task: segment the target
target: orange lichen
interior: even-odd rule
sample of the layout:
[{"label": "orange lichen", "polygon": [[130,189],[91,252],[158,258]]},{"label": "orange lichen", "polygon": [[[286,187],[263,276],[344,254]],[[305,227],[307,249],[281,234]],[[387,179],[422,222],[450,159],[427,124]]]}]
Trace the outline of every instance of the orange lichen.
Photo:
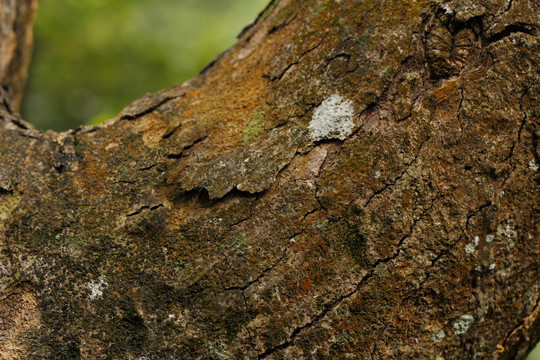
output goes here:
[{"label": "orange lichen", "polygon": [[300,286],[301,290],[305,291],[306,292],[310,290],[312,285],[312,280],[309,278],[305,278],[300,282]]}]

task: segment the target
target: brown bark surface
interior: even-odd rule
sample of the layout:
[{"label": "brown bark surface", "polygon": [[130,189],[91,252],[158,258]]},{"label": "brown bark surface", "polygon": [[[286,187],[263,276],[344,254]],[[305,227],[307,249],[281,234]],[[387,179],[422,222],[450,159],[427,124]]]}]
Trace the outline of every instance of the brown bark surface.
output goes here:
[{"label": "brown bark surface", "polygon": [[457,1],[277,0],[240,37],[239,42],[187,83],[144,97],[104,124],[61,133],[37,132],[7,113],[0,124],[0,359],[523,359],[540,336],[540,305],[538,217],[539,203],[539,4],[528,0]]},{"label": "brown bark surface", "polygon": [[32,23],[38,0],[0,0],[0,83],[2,95],[3,106],[7,106],[14,111],[18,111],[20,105],[23,88],[26,77],[27,66],[30,60],[32,44]]}]

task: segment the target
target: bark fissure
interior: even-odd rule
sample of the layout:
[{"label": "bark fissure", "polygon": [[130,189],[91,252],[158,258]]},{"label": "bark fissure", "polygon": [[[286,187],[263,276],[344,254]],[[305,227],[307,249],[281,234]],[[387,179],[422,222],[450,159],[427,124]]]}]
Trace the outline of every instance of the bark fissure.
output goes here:
[{"label": "bark fissure", "polygon": [[299,55],[298,56],[296,60],[292,62],[287,65],[282,69],[281,69],[279,73],[274,75],[270,74],[266,74],[263,76],[267,78],[271,81],[278,81],[282,80],[285,74],[294,66],[299,64],[306,55],[312,52],[321,46],[324,42],[326,38],[326,35],[320,39],[320,41],[313,46],[303,52]]},{"label": "bark fissure", "polygon": [[500,345],[497,346],[498,349],[494,352],[494,355],[498,355],[494,359],[499,359],[500,354],[505,351],[512,350],[507,344],[513,336],[517,336],[520,338],[524,337],[526,341],[530,341],[530,338],[526,334],[522,335],[516,334],[521,330],[525,328],[531,328],[534,324],[534,315],[540,313],[540,292],[538,292],[536,296],[536,300],[535,304],[527,315],[520,319],[519,323],[509,332]]},{"label": "bark fissure", "polygon": [[385,184],[384,187],[378,190],[374,191],[366,201],[363,206],[365,209],[375,197],[381,194],[398,183],[415,163],[418,158],[425,143],[429,141],[432,137],[427,137],[420,145],[416,151],[415,155],[411,161],[405,165],[405,169],[396,177],[391,181]]},{"label": "bark fissure", "polygon": [[147,205],[143,206],[136,210],[130,213],[126,214],[126,217],[130,217],[135,216],[140,214],[145,210],[147,210],[152,211],[160,208],[164,206],[163,204],[159,204],[155,205],[151,205],[153,206]]},{"label": "bark fissure", "polygon": [[[283,260],[286,257],[288,250],[287,246],[285,248],[282,255],[269,267],[268,267],[261,272],[255,279],[249,281],[245,284],[240,286],[233,286],[224,288],[224,291],[239,290],[243,291],[246,290],[254,284],[258,282],[264,278],[267,274],[268,273],[275,269]],[[293,238],[298,235],[296,235],[291,238]]]},{"label": "bark fissure", "polygon": [[481,211],[490,206],[492,206],[492,202],[491,201],[487,201],[487,202],[482,204],[477,208],[473,210],[472,211],[469,215],[467,215],[465,224],[465,228],[468,229],[469,227],[470,222],[472,218],[478,215]]},{"label": "bark fissure", "polygon": [[186,156],[185,152],[191,149],[195,146],[207,139],[208,135],[204,134],[196,139],[191,143],[182,147],[181,151],[177,153],[171,153],[166,156],[169,159],[179,159]]},{"label": "bark fissure", "polygon": [[360,280],[353,290],[339,297],[328,305],[326,305],[322,312],[313,317],[313,319],[307,323],[299,327],[294,328],[289,337],[288,340],[281,344],[266,350],[258,356],[259,359],[263,359],[277,352],[294,345],[295,338],[300,335],[303,331],[312,327],[319,323],[323,319],[334,309],[345,300],[360,292],[364,284],[371,279],[376,276],[376,269],[378,265],[385,264],[397,259],[405,242],[412,234],[416,225],[432,208],[436,200],[437,200],[443,197],[434,198],[429,208],[425,210],[421,217],[415,219],[410,227],[409,232],[401,238],[395,248],[394,254],[385,258],[375,261],[372,265],[372,270]]},{"label": "bark fissure", "polygon": [[519,33],[535,36],[537,36],[538,31],[536,26],[533,24],[512,24],[505,26],[504,30],[489,37],[484,40],[483,45],[488,46],[498,41],[500,41],[514,34]]},{"label": "bark fissure", "polygon": [[120,117],[120,120],[124,120],[131,121],[138,119],[144,116],[154,112],[162,106],[171,101],[178,98],[180,96],[175,96],[171,97],[166,97],[160,101],[156,104],[150,106],[143,111],[138,112],[135,114],[125,114]]}]

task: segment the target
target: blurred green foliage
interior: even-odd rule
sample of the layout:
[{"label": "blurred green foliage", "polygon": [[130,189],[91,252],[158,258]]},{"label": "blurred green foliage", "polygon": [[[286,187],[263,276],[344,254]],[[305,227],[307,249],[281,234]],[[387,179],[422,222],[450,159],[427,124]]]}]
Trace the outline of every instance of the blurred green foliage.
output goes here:
[{"label": "blurred green foliage", "polygon": [[40,129],[63,130],[87,123],[95,123],[112,117],[131,102],[145,94],[180,83],[197,74],[209,61],[234,43],[239,32],[261,12],[270,0],[162,0],[158,2],[149,0],[41,0],[34,27],[35,45],[21,111],[22,117]]},{"label": "blurred green foliage", "polygon": [[532,352],[531,352],[527,358],[527,360],[540,360],[540,342],[539,345],[538,343]]}]

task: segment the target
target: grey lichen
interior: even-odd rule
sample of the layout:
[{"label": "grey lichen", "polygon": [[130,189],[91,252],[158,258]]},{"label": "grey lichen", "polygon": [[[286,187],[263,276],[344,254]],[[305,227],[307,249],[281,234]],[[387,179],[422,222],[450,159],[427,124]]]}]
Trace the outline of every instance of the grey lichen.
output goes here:
[{"label": "grey lichen", "polygon": [[455,321],[453,325],[455,334],[460,335],[466,333],[474,322],[474,318],[472,315],[466,314],[465,314]]},{"label": "grey lichen", "polygon": [[445,337],[446,336],[444,330],[440,330],[438,331],[432,335],[431,339],[435,342],[438,343],[442,341]]},{"label": "grey lichen", "polygon": [[354,126],[353,118],[354,116],[354,110],[352,105],[352,101],[345,99],[339,95],[333,94],[322,102],[315,110],[313,114],[313,117],[309,125],[310,136],[313,140],[318,141],[325,139],[336,139],[343,140],[352,133]]}]

